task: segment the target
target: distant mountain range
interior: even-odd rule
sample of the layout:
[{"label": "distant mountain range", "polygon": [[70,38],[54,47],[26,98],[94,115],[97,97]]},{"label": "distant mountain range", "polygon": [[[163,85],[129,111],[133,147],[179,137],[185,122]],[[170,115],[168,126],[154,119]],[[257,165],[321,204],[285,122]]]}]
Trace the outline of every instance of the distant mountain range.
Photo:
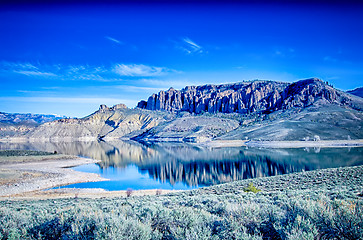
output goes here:
[{"label": "distant mountain range", "polygon": [[64,118],[66,118],[66,116],[62,116],[53,114],[40,114],[24,113],[26,114],[20,113],[8,113],[0,112],[0,122],[4,123],[21,124],[34,124],[36,125]]},{"label": "distant mountain range", "polygon": [[353,90],[347,91],[349,93],[363,98],[363,87],[358,87],[360,88],[357,88]]},{"label": "distant mountain range", "polygon": [[32,130],[36,127],[44,123],[64,118],[67,117],[63,116],[48,114],[40,114],[24,113],[26,114],[20,113],[8,113],[0,112],[0,137],[13,136],[19,134],[23,134],[27,133]]},{"label": "distant mountain range", "polygon": [[118,138],[129,139],[145,142],[199,142],[217,139],[231,140],[235,139],[288,140],[335,139],[363,139],[363,98],[341,91],[318,79],[313,78],[290,83],[267,81],[256,81],[218,85],[190,86],[179,90],[171,89],[154,94],[145,101],[140,101],[135,109],[128,109],[125,105],[121,104],[111,107],[102,105],[98,111],[84,118],[78,119],[63,119],[45,123],[24,134],[23,136],[36,139],[81,139],[85,140]]}]

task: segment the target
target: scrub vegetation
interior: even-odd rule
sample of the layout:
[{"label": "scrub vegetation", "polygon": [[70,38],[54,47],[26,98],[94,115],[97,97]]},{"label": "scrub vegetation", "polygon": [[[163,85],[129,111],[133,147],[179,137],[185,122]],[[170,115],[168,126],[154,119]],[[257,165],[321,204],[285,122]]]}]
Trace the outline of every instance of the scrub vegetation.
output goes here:
[{"label": "scrub vegetation", "polygon": [[[78,198],[23,201],[25,200],[3,200],[0,204],[0,239],[363,239],[363,200],[362,196],[363,176],[363,166],[321,170],[264,178],[240,181],[189,191],[179,192],[167,195],[146,196],[140,197],[131,196],[124,198],[104,198],[98,199]],[[260,192],[246,192],[245,188],[259,188]]]}]

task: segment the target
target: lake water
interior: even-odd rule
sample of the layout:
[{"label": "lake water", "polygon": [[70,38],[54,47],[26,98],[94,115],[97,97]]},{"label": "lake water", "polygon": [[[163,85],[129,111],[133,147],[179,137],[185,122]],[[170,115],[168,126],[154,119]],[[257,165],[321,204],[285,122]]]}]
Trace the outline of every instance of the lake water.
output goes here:
[{"label": "lake water", "polygon": [[111,142],[93,141],[91,142],[67,142],[9,143],[0,143],[0,149],[22,149],[48,151],[81,156],[101,160],[100,163],[74,167],[74,170],[99,174],[110,181],[74,184],[64,187],[87,188],[103,188],[107,190],[125,190],[129,188],[136,190],[141,189],[190,189],[244,179],[278,175],[283,174],[327,168],[347,166],[363,165],[363,148],[331,148],[279,149],[264,149],[240,147],[236,148],[215,148],[211,149],[185,144],[168,143],[153,145],[143,145],[139,143],[130,141],[117,141]]}]

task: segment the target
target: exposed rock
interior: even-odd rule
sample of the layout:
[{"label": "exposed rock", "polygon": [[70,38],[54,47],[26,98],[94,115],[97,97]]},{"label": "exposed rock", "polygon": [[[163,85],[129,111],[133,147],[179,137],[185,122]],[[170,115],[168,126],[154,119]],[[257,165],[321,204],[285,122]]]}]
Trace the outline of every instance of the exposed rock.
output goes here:
[{"label": "exposed rock", "polygon": [[26,136],[32,139],[40,139],[63,140],[67,139],[72,140],[78,139],[79,140],[89,140],[103,138],[119,138],[124,136],[133,132],[142,131],[140,133],[157,125],[161,122],[165,121],[164,116],[169,114],[155,114],[150,111],[138,109],[129,109],[123,104],[119,104],[109,108],[105,105],[101,105],[99,110],[92,114],[82,119],[65,119],[43,124],[32,131]]},{"label": "exposed rock", "polygon": [[101,104],[99,108],[99,112],[100,111],[108,110],[109,108],[108,109],[107,105],[103,104]]},{"label": "exposed rock", "polygon": [[121,104],[117,104],[112,107],[107,107],[107,105],[103,104],[101,104],[98,111],[102,112],[110,110],[116,110],[123,109],[127,109],[127,106],[125,104],[119,103]]},{"label": "exposed rock", "polygon": [[118,104],[114,105],[111,109],[113,110],[122,109],[127,109],[127,106],[126,105],[121,103],[122,104]]},{"label": "exposed rock", "polygon": [[191,113],[199,114],[204,112],[215,113],[219,112],[224,113],[232,113],[234,112],[246,114],[255,112],[268,113],[278,110],[299,107],[303,108],[312,105],[318,101],[361,109],[363,104],[357,105],[353,104],[350,95],[344,93],[331,87],[318,79],[312,78],[313,79],[302,80],[291,84],[287,83],[268,81],[258,81],[219,85],[190,86],[186,87],[179,91],[172,88],[166,91],[161,91],[157,94],[150,95],[147,102],[143,101],[138,103],[138,107],[153,110],[178,111],[187,111]]}]

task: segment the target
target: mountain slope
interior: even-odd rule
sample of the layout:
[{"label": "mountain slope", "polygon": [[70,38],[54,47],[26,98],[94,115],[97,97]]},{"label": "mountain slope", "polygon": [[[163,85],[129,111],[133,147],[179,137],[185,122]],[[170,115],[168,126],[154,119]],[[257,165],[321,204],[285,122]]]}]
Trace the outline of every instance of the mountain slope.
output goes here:
[{"label": "mountain slope", "polygon": [[[313,78],[289,84],[285,83],[268,81],[259,81],[222,85],[209,85],[194,87],[186,87],[180,91],[172,89],[150,96],[147,102],[143,101],[139,102],[138,107],[148,109],[172,111],[183,111],[210,116],[234,119],[240,121],[240,126],[233,129],[228,129],[222,134],[205,136],[210,139],[220,139],[289,140],[311,140],[315,138],[324,140],[333,139],[352,139],[363,138],[363,99],[333,88],[320,80]],[[154,139],[166,134],[167,125],[164,129],[156,128],[148,134],[144,134],[140,139]]]},{"label": "mountain slope", "polygon": [[101,105],[99,110],[84,118],[78,119],[63,119],[43,124],[35,129],[26,136],[37,139],[62,139],[66,138],[73,139],[83,139],[88,140],[103,138],[119,138],[131,133],[135,132],[139,134],[146,130],[155,126],[169,117],[173,116],[167,113],[161,114],[156,114],[147,110],[135,109],[128,109],[123,103],[110,108],[104,105]]},{"label": "mountain slope", "polygon": [[337,90],[318,79],[312,78],[313,79],[302,80],[291,84],[279,82],[267,81],[258,81],[219,85],[189,86],[179,91],[171,88],[167,91],[162,91],[149,97],[147,101],[140,101],[137,107],[151,110],[184,111],[199,114],[204,112],[215,113],[219,112],[224,113],[232,113],[234,112],[246,114],[255,113],[270,113],[274,111],[299,107],[304,108],[310,106],[318,101],[328,104],[333,104],[341,106],[346,106],[359,110],[363,110],[363,101],[341,91]]},{"label": "mountain slope", "polygon": [[347,93],[351,93],[350,94],[358,96],[363,98],[363,87],[359,87],[361,88],[357,88],[353,90],[347,91]]},{"label": "mountain slope", "polygon": [[322,106],[313,106],[303,109],[298,109],[283,111],[278,111],[268,115],[264,116],[264,120],[242,125],[238,128],[218,138],[223,140],[234,139],[272,140],[298,140],[311,141],[315,139],[328,140],[336,140],[363,139],[363,112],[352,109],[332,105],[328,106],[324,105]]}]

